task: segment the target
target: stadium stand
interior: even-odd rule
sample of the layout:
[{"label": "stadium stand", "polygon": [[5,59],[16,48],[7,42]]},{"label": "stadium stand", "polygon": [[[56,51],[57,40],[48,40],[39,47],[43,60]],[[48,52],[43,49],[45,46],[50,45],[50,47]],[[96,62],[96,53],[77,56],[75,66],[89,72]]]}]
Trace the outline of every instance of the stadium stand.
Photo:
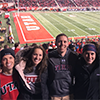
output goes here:
[{"label": "stadium stand", "polygon": [[[18,7],[18,1],[19,1],[19,7],[26,7],[24,8],[29,7],[42,7],[40,8],[45,7],[57,7],[62,8],[63,7],[67,7],[65,10],[65,12],[67,8],[67,10],[72,10],[75,6],[75,10],[81,10],[80,6],[81,7],[83,7],[82,10],[85,8],[90,7],[90,8],[86,10],[92,10],[90,9],[95,10],[99,8],[100,10],[99,6],[100,8],[100,0],[5,0],[0,0],[0,2],[5,3],[6,3],[6,2],[10,4],[10,3],[15,2],[12,4],[16,4],[16,7]],[[11,8],[8,6],[8,9],[11,9],[12,9],[12,5]]]},{"label": "stadium stand", "polygon": [[[5,10],[11,11],[14,10],[17,10],[19,6],[20,11],[22,10],[26,11],[27,10],[51,10],[52,8],[49,7],[53,7],[53,12],[54,11],[67,11],[65,10],[69,11],[74,10],[74,11],[78,10],[76,11],[85,10],[100,10],[100,0],[1,0],[0,2],[4,3],[8,3],[7,7],[5,7]],[[66,7],[66,9],[64,10],[61,9],[63,8]],[[56,6],[56,10],[55,8]],[[11,10],[9,9],[13,9]]]},{"label": "stadium stand", "polygon": [[[88,7],[92,6],[96,7],[100,6],[100,1],[98,0],[46,0],[48,1],[44,0],[27,0],[29,1],[25,0],[19,0],[19,6],[22,7],[28,7],[32,6],[33,8],[33,6],[38,7],[53,7],[57,6],[62,7],[67,7],[65,6],[70,7]],[[17,0],[15,0],[16,5],[17,4]]]},{"label": "stadium stand", "polygon": [[57,0],[58,3],[60,7],[67,7],[65,6],[70,7],[75,7],[74,3],[70,0]]},{"label": "stadium stand", "polygon": [[100,0],[73,0],[78,7],[88,7],[92,6],[95,7],[99,7],[100,5]]}]

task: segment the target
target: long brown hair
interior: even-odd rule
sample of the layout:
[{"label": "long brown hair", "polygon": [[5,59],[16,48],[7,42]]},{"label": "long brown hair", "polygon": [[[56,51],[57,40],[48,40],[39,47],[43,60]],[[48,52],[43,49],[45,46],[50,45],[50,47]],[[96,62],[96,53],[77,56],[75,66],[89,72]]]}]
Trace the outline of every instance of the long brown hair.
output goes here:
[{"label": "long brown hair", "polygon": [[28,73],[32,72],[33,70],[33,66],[32,55],[34,51],[34,50],[38,48],[42,50],[43,54],[43,58],[41,62],[36,66],[36,72],[39,76],[40,78],[40,76],[47,67],[47,58],[48,58],[46,53],[43,47],[41,46],[36,45],[36,46],[30,48],[30,49],[27,53],[27,54],[23,56],[23,60],[27,61],[26,62],[25,72]]}]

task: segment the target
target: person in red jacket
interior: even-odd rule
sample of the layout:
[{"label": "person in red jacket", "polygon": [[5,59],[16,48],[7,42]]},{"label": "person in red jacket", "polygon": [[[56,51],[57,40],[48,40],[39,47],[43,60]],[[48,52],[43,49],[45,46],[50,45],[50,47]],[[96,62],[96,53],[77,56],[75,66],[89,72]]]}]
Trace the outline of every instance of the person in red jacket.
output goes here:
[{"label": "person in red jacket", "polygon": [[0,57],[1,55],[0,60],[0,65],[2,69],[1,73],[0,74],[0,91],[1,89],[0,94],[0,98],[1,96],[0,100],[17,100],[17,95],[18,97],[19,92],[17,87],[19,83],[18,78],[18,77],[15,70],[13,70],[15,61],[15,54],[13,50],[11,49],[2,49],[4,50],[0,51]]},{"label": "person in red jacket", "polygon": [[15,43],[14,47],[15,45],[15,51],[14,49],[15,54],[20,50],[20,46],[21,48],[19,41],[18,43]]},{"label": "person in red jacket", "polygon": [[2,27],[1,29],[2,23],[1,19],[0,22],[0,32],[2,32]]},{"label": "person in red jacket", "polygon": [[2,21],[0,19],[0,27],[2,25]]}]

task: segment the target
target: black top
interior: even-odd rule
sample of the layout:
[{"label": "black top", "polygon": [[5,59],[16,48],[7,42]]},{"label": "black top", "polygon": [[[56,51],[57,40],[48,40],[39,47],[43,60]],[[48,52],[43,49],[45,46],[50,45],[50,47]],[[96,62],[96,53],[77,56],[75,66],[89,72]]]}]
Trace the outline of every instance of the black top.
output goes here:
[{"label": "black top", "polygon": [[96,60],[92,65],[88,66],[86,64],[82,56],[78,61],[77,66],[75,68],[75,78],[74,93],[75,99],[78,100],[76,99],[83,100],[81,99],[90,100],[100,100],[100,70],[99,59],[97,58]]},{"label": "black top", "polygon": [[48,84],[50,95],[50,96],[54,96],[59,97],[65,96],[70,94],[72,89],[72,75],[73,77],[72,72],[73,72],[72,67],[74,67],[74,66],[76,62],[77,57],[75,53],[74,53],[69,49],[68,49],[64,57],[62,57],[62,56],[58,54],[57,50],[55,50],[49,53],[48,55],[49,55],[48,70]]}]

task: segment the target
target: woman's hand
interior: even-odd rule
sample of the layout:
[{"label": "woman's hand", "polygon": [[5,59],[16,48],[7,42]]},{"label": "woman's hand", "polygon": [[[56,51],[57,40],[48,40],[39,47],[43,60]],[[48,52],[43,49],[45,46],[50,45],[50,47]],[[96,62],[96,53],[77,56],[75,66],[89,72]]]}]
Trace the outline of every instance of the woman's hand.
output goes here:
[{"label": "woman's hand", "polygon": [[21,62],[15,66],[16,70],[19,72],[23,72],[24,68],[25,70],[26,62],[22,60],[23,61],[19,61]]},{"label": "woman's hand", "polygon": [[24,72],[23,72],[25,68],[26,64],[26,62],[22,60],[20,63],[15,66],[15,68],[19,73],[21,77],[25,83],[27,87],[31,90],[31,89],[24,76]]}]

